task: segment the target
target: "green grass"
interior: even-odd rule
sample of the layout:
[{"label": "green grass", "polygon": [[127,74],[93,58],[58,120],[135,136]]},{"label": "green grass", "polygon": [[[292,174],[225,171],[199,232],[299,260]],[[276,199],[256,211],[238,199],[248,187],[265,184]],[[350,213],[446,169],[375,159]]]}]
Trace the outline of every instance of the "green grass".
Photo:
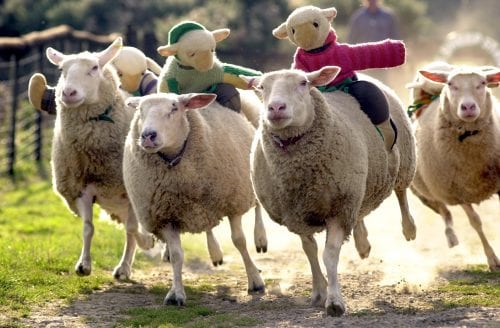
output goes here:
[{"label": "green grass", "polygon": [[[113,223],[95,218],[95,233],[92,246],[93,264],[93,273],[88,277],[78,277],[74,272],[74,266],[80,254],[82,221],[73,216],[51,189],[51,185],[49,181],[19,182],[15,184],[6,179],[0,179],[0,311],[9,318],[15,320],[28,315],[32,307],[56,299],[71,300],[81,294],[88,294],[113,281],[112,270],[119,261],[124,243],[124,230]],[[142,265],[140,259],[134,267]]]},{"label": "green grass", "polygon": [[460,278],[452,278],[447,285],[439,288],[440,291],[446,293],[446,298],[442,301],[444,306],[449,308],[454,307],[471,307],[475,306],[494,307],[500,307],[500,272],[490,272],[485,264],[484,265],[471,266],[460,274]]},{"label": "green grass", "polygon": [[[161,327],[165,328],[182,327],[198,328],[225,327],[240,327],[253,326],[260,322],[257,319],[242,315],[216,312],[203,304],[203,294],[215,290],[214,286],[203,282],[197,285],[195,281],[186,281],[185,286],[186,296],[188,300],[187,304],[183,307],[169,306],[160,306],[153,308],[137,308],[131,309],[125,312],[132,318],[120,321],[115,327]],[[157,285],[150,289],[150,292],[157,295],[159,305],[168,291],[167,287],[163,285]]]}]

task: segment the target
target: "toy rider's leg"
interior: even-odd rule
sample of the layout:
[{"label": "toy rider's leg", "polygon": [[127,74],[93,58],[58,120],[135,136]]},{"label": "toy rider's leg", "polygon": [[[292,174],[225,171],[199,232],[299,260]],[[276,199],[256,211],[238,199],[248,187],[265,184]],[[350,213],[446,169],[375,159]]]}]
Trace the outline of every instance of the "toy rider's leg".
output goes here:
[{"label": "toy rider's leg", "polygon": [[367,114],[371,121],[378,129],[381,132],[387,152],[391,151],[396,141],[397,135],[397,128],[390,118],[389,112],[389,108],[386,96],[375,84],[367,81],[360,81],[358,80],[349,85],[349,93],[359,101],[361,109]]},{"label": "toy rider's leg", "polygon": [[29,80],[28,93],[30,103],[34,106],[37,110],[44,111],[52,115],[56,115],[55,92],[55,88],[47,86],[47,82],[45,76],[36,72]]},{"label": "toy rider's leg", "polygon": [[220,103],[221,105],[240,113],[241,107],[240,95],[238,91],[233,85],[225,83],[221,83],[216,86],[216,88],[214,92],[217,96],[216,101]]}]

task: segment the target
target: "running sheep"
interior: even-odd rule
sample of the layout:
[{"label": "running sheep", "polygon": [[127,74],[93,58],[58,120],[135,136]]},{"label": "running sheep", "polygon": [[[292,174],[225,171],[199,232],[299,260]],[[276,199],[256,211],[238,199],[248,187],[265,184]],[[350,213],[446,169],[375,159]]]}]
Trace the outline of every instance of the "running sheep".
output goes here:
[{"label": "running sheep", "polygon": [[[265,74],[261,77],[246,79],[262,93],[264,105],[261,115],[261,121],[252,146],[251,160],[253,185],[259,201],[272,219],[300,236],[303,248],[308,258],[312,273],[312,305],[324,306],[328,315],[338,316],[346,312],[337,277],[337,268],[341,246],[353,232],[357,250],[362,258],[367,257],[370,249],[363,218],[378,206],[395,190],[403,217],[403,233],[408,240],[415,239],[416,229],[408,209],[406,191],[412,180],[415,168],[415,147],[409,120],[403,110],[401,103],[390,89],[376,81],[387,97],[390,108],[390,114],[398,127],[399,134],[396,145],[389,154],[385,151],[383,140],[370,120],[359,108],[357,101],[349,95],[341,91],[322,93],[315,87],[329,84],[341,70],[335,66],[327,66],[319,70],[308,73],[297,70],[284,70]],[[314,234],[326,230],[327,234],[323,258],[328,278],[327,282],[320,268]]]},{"label": "running sheep", "polygon": [[127,110],[119,91],[116,73],[108,64],[119,52],[122,46],[122,39],[118,38],[106,49],[98,53],[83,52],[78,54],[66,55],[50,47],[45,51],[50,62],[58,67],[62,72],[55,90],[56,116],[52,146],[51,163],[54,189],[65,202],[71,212],[83,219],[83,246],[80,258],[76,265],[75,270],[78,275],[89,275],[91,271],[91,243],[94,232],[92,204],[96,203],[116,220],[126,225],[126,243],[121,261],[114,270],[113,276],[118,279],[128,279],[131,275],[131,270],[137,243],[142,248],[147,249],[153,247],[153,236],[140,232],[137,221],[131,208],[123,182],[122,171],[122,163],[124,142],[130,125],[131,115]]},{"label": "running sheep", "polygon": [[155,95],[128,98],[127,104],[137,109],[126,141],[123,166],[125,185],[137,217],[146,230],[167,243],[173,270],[173,285],[164,300],[164,304],[185,305],[186,296],[182,281],[183,251],[179,235],[184,232],[197,233],[207,231],[216,226],[225,215],[229,218],[232,241],[242,256],[247,274],[249,292],[263,292],[264,283],[248,252],[241,224],[242,215],[257,203],[251,182],[249,156],[251,143],[255,130],[245,117],[214,102],[216,96],[212,94],[186,94],[160,93]]},{"label": "running sheep", "polygon": [[453,229],[452,217],[447,205],[460,205],[468,216],[470,223],[480,237],[490,270],[500,271],[500,262],[483,231],[480,217],[474,209],[471,203],[479,203],[500,192],[500,112],[496,98],[491,93],[489,88],[498,86],[500,79],[500,70],[481,67],[476,68],[458,67],[452,71],[434,70],[420,70],[420,75],[430,82],[439,84],[442,89],[439,100],[432,103],[423,111],[414,123],[415,134],[417,145],[417,170],[411,189],[421,200],[426,205],[443,217],[446,227],[445,231],[449,248],[458,245],[458,240]]}]

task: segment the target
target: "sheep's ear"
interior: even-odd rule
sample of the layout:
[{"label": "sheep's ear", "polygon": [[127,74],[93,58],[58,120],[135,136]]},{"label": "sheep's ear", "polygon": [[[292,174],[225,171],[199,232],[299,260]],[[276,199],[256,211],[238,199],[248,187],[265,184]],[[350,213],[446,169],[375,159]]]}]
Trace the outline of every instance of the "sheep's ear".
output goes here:
[{"label": "sheep's ear", "polygon": [[137,109],[139,106],[139,102],[140,104],[141,97],[128,97],[125,102],[126,106],[128,106],[132,108]]},{"label": "sheep's ear", "polygon": [[257,76],[251,76],[239,75],[239,77],[247,83],[247,87],[250,88],[255,88],[260,84],[261,78]]},{"label": "sheep's ear", "polygon": [[51,47],[48,47],[46,50],[46,55],[49,61],[53,64],[57,66],[62,62],[65,57],[65,55]]},{"label": "sheep's ear", "polygon": [[438,83],[445,83],[447,82],[449,73],[440,71],[430,71],[420,70],[419,73],[427,79]]},{"label": "sheep's ear", "polygon": [[284,39],[288,38],[287,26],[286,22],[280,25],[272,31],[273,36],[274,36],[279,39]]},{"label": "sheep's ear", "polygon": [[410,89],[419,88],[423,86],[423,82],[421,81],[415,81],[413,82],[407,83],[405,86],[405,88]]},{"label": "sheep's ear", "polygon": [[326,17],[329,22],[330,22],[336,17],[337,13],[337,11],[335,7],[330,7],[332,8],[323,9],[321,10],[322,14]]},{"label": "sheep's ear", "polygon": [[230,33],[230,29],[225,28],[223,29],[218,29],[211,32],[211,33],[214,38],[216,42],[218,42],[222,41],[228,37]]},{"label": "sheep's ear", "polygon": [[208,93],[209,94],[197,93],[190,93],[188,94],[184,94],[178,96],[179,101],[185,109],[199,109],[207,107],[209,105],[216,99],[217,95]]},{"label": "sheep's ear", "polygon": [[340,72],[341,68],[337,66],[326,66],[316,71],[311,72],[306,74],[308,80],[311,84],[313,86],[321,86],[326,85],[333,81],[338,74]]},{"label": "sheep's ear", "polygon": [[487,83],[488,83],[488,87],[492,88],[494,87],[498,87],[500,82],[500,71],[498,70],[497,70],[494,72],[486,75]]},{"label": "sheep's ear", "polygon": [[118,55],[121,50],[123,46],[123,42],[121,37],[118,37],[110,46],[97,54],[99,65],[101,67],[102,67],[112,60]]},{"label": "sheep's ear", "polygon": [[159,54],[165,57],[171,56],[177,54],[179,48],[177,43],[175,44],[163,46],[158,47],[157,50]]}]

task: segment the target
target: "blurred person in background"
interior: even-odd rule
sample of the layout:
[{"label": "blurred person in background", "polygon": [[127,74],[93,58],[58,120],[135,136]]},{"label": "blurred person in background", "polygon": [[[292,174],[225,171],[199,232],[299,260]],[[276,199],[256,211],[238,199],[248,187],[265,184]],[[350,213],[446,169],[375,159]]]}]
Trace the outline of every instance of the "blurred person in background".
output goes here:
[{"label": "blurred person in background", "polygon": [[[353,44],[360,43],[378,41],[384,40],[388,38],[398,40],[400,39],[399,26],[397,17],[391,9],[383,6],[383,0],[363,0],[363,5],[353,13],[349,21],[349,27],[348,42]],[[388,83],[388,71],[383,69],[378,69],[376,70],[369,70],[365,72],[374,77],[379,79],[385,83]]]}]

